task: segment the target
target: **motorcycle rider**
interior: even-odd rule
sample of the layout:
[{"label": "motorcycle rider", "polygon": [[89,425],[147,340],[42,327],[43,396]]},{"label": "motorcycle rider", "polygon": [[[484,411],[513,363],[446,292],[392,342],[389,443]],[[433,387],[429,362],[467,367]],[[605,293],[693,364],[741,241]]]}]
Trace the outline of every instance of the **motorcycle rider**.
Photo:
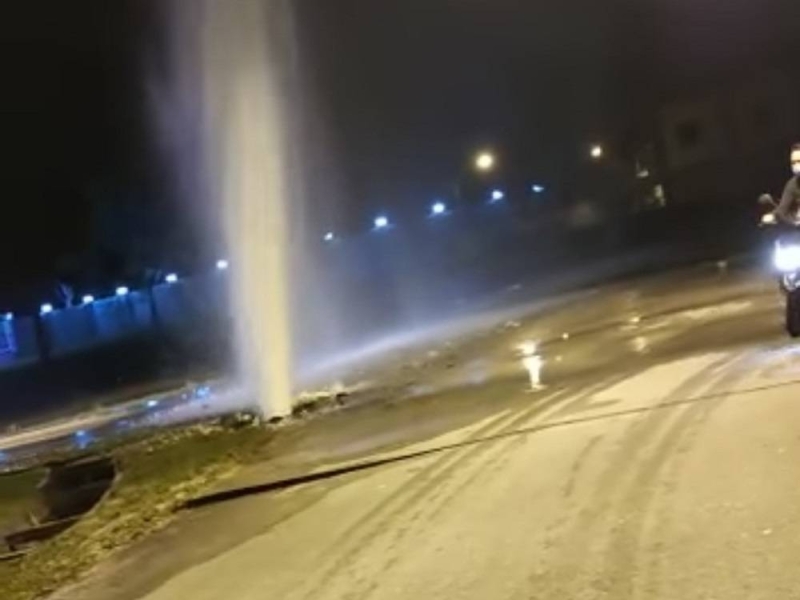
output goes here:
[{"label": "motorcycle rider", "polygon": [[800,259],[798,253],[800,249],[800,181],[800,143],[792,146],[790,158],[793,176],[787,183],[779,203],[775,205],[773,199],[768,195],[762,196],[760,203],[773,206],[774,210],[762,217],[762,224],[770,226],[779,225],[778,221],[790,227],[791,233],[785,227],[783,232],[778,231],[773,258],[776,269],[780,272],[780,288],[786,299],[786,329],[793,338],[800,338]]},{"label": "motorcycle rider", "polygon": [[796,225],[800,224],[800,143],[794,145],[791,149],[790,159],[793,176],[787,183],[781,198],[774,213],[779,218],[783,221],[790,224]]}]

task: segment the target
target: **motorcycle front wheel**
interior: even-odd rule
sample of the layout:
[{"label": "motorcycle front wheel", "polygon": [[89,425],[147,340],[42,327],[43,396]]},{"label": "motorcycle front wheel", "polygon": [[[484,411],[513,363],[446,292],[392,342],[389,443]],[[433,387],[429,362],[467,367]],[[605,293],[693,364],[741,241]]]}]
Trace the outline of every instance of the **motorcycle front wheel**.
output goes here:
[{"label": "motorcycle front wheel", "polygon": [[786,327],[787,331],[791,337],[796,338],[800,337],[800,290],[795,290],[788,293],[786,297]]}]

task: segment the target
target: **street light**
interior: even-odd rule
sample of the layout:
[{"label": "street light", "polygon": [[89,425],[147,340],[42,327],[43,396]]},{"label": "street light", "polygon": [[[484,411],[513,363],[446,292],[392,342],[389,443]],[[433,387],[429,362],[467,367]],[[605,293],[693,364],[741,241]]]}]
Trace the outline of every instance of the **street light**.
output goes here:
[{"label": "street light", "polygon": [[441,216],[445,214],[447,210],[446,204],[440,201],[436,201],[431,207],[431,216],[434,217]]},{"label": "street light", "polygon": [[117,297],[123,297],[128,295],[129,293],[129,288],[125,286],[121,286],[116,288],[115,292]]},{"label": "street light", "polygon": [[46,303],[41,305],[40,310],[40,315],[44,316],[52,313],[54,309],[53,305],[49,303]]},{"label": "street light", "polygon": [[332,232],[327,232],[324,237],[324,241],[327,242],[333,242],[335,239],[335,234]]},{"label": "street light", "polygon": [[224,259],[220,259],[216,262],[216,266],[217,270],[221,271],[225,271],[229,268],[229,264],[228,260]]},{"label": "street light", "polygon": [[541,194],[545,192],[546,188],[543,186],[538,184],[534,184],[532,187],[532,191],[536,194]]},{"label": "street light", "polygon": [[493,203],[494,203],[502,201],[505,197],[505,193],[500,189],[496,189],[491,192],[490,200],[492,204]]},{"label": "street light", "polygon": [[604,154],[604,150],[603,146],[599,144],[596,144],[592,146],[590,153],[591,157],[595,160],[599,160],[603,158]]},{"label": "street light", "polygon": [[494,155],[488,152],[482,152],[476,157],[475,161],[475,165],[478,170],[484,172],[490,171],[494,168],[496,161]]},{"label": "street light", "polygon": [[95,299],[93,295],[88,294],[83,296],[82,300],[82,304],[85,305],[89,305],[93,303],[94,303]]},{"label": "street light", "polygon": [[168,284],[174,284],[178,282],[179,278],[177,274],[175,273],[168,273],[165,278],[165,282]]},{"label": "street light", "polygon": [[380,230],[387,229],[390,224],[388,217],[384,215],[378,215],[374,220],[374,226],[375,230]]}]

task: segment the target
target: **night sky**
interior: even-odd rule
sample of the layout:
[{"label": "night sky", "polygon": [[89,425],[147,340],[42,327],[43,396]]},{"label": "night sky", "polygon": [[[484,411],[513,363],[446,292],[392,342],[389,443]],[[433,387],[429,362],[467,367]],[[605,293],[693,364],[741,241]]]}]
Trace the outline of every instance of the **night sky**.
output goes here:
[{"label": "night sky", "polygon": [[[446,190],[475,148],[491,145],[518,171],[548,175],[581,144],[615,131],[632,115],[646,115],[659,101],[681,90],[773,63],[788,65],[800,58],[797,48],[800,7],[797,0],[642,0],[537,2],[517,0],[299,0],[300,44],[308,81],[336,170],[336,187],[347,199],[347,211],[353,219],[374,209],[422,205]],[[0,286],[51,274],[61,255],[82,252],[92,243],[90,208],[96,200],[135,199],[150,211],[170,213],[175,204],[160,191],[157,155],[150,140],[149,69],[159,62],[160,30],[148,0],[82,0],[78,2],[14,2],[4,10],[2,128],[5,144],[3,233],[0,237]]]},{"label": "night sky", "polygon": [[7,152],[4,171],[4,229],[0,242],[0,281],[6,283],[50,273],[59,254],[80,250],[88,237],[90,198],[105,186],[135,184],[145,169],[143,162],[146,155],[141,134],[143,118],[138,67],[137,31],[142,30],[141,16],[121,2],[91,2],[67,3],[34,1],[14,3],[6,7],[2,26],[3,48],[2,128]]}]

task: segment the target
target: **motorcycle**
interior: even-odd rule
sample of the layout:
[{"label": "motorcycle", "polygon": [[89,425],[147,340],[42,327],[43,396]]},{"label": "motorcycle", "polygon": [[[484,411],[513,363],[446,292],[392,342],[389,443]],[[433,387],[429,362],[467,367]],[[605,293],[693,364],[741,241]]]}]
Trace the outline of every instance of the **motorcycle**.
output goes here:
[{"label": "motorcycle", "polygon": [[759,203],[770,208],[770,212],[762,216],[761,226],[775,229],[776,233],[772,258],[774,267],[778,271],[780,288],[785,297],[785,319],[786,329],[790,336],[794,338],[800,337],[800,224],[791,224],[783,222],[775,213],[778,205],[771,195],[765,194],[760,197]]}]

